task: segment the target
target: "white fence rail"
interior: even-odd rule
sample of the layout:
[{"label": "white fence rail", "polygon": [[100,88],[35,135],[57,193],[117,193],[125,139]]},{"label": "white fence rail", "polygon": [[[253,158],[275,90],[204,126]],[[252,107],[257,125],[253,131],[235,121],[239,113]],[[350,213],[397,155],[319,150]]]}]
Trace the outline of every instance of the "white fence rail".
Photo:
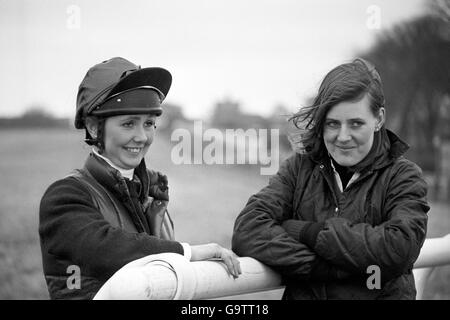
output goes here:
[{"label": "white fence rail", "polygon": [[[181,255],[170,253],[151,255],[129,263],[113,275],[98,292],[94,299],[145,299],[154,300],[163,299],[167,300],[178,299],[210,299],[282,288],[281,277],[271,269],[253,258],[245,257],[240,258],[242,274],[236,279],[229,275],[224,264],[218,261],[205,261],[189,262]],[[446,265],[450,265],[450,234],[440,238],[427,239],[424,244],[419,257],[414,266],[414,270],[417,292],[417,299],[421,299],[426,282],[435,267]]]}]

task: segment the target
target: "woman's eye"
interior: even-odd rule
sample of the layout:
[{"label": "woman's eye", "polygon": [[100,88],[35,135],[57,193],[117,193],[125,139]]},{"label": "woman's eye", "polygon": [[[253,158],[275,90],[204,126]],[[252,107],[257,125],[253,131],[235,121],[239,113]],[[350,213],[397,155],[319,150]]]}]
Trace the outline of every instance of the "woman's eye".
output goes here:
[{"label": "woman's eye", "polygon": [[351,123],[352,127],[359,127],[363,125],[363,122],[359,121],[354,121]]},{"label": "woman's eye", "polygon": [[326,126],[330,128],[336,128],[338,127],[338,123],[334,121],[328,121],[330,122],[326,122]]},{"label": "woman's eye", "polygon": [[155,122],[153,121],[149,121],[145,122],[145,124],[147,127],[151,127],[155,126]]},{"label": "woman's eye", "polygon": [[121,125],[125,127],[128,128],[129,128],[133,126],[135,124],[131,121],[127,122],[126,122]]}]

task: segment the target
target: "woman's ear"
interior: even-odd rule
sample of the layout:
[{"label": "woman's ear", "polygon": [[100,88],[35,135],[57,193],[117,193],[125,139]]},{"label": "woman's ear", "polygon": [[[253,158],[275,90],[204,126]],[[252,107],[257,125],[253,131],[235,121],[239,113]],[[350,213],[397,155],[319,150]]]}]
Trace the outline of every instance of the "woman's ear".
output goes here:
[{"label": "woman's ear", "polygon": [[375,128],[375,131],[379,131],[384,124],[385,122],[385,108],[381,107],[378,112],[377,120]]},{"label": "woman's ear", "polygon": [[92,117],[88,117],[85,121],[85,126],[87,130],[93,139],[95,139],[97,138],[98,126],[98,121],[97,119]]}]

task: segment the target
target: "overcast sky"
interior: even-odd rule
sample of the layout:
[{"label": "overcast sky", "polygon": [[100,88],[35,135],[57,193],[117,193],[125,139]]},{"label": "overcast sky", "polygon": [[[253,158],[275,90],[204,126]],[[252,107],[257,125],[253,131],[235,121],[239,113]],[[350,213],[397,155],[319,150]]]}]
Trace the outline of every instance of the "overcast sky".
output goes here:
[{"label": "overcast sky", "polygon": [[314,94],[324,74],[336,65],[349,60],[372,44],[377,34],[397,23],[421,14],[424,10],[424,0],[186,0],[117,1],[113,0],[87,1],[35,0],[0,0],[0,42],[2,46],[0,64],[1,116],[17,115],[36,103],[58,116],[73,117],[78,86],[90,66],[115,56],[121,56],[143,67],[158,66],[167,68],[173,74],[173,82],[167,101],[181,106],[188,117],[207,117],[215,102],[226,97],[239,101],[245,111],[268,115],[278,103],[293,111],[305,102],[306,98]]}]

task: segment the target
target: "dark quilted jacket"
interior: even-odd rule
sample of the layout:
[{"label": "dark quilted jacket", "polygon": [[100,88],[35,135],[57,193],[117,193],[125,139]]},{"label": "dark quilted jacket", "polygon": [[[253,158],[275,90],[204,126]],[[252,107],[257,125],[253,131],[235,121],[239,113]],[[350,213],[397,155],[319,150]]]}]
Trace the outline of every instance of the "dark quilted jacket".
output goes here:
[{"label": "dark quilted jacket", "polygon": [[[92,299],[107,279],[127,263],[151,254],[166,252],[184,253],[180,242],[160,239],[154,235],[150,216],[154,210],[165,209],[168,198],[148,204],[149,194],[157,200],[158,186],[153,184],[157,181],[157,173],[146,169],[144,160],[134,173],[140,178],[143,190],[140,197],[136,193],[132,193],[125,180],[118,171],[112,168],[92,153],[88,158],[83,169],[52,184],[45,193],[41,201],[39,230],[44,273],[51,299]],[[79,267],[81,275],[80,289],[76,287],[70,277],[75,275],[71,266]],[[94,183],[86,184],[85,179],[94,179]]]},{"label": "dark quilted jacket", "polygon": [[[250,198],[246,206],[236,219],[232,241],[232,248],[239,256],[250,256],[270,266],[283,275],[286,286],[284,299],[414,299],[416,294],[412,269],[426,236],[428,204],[426,199],[427,187],[419,167],[402,156],[408,146],[390,131],[385,131],[386,146],[373,157],[373,163],[362,171],[360,177],[342,192],[337,188],[329,157],[316,158],[306,155],[296,154],[282,164],[277,174],[270,179],[269,185]],[[313,222],[321,227],[317,234],[312,248],[300,241],[303,228]],[[381,288],[368,288],[367,281],[372,272],[367,273],[367,268],[374,265],[380,268]]]}]

